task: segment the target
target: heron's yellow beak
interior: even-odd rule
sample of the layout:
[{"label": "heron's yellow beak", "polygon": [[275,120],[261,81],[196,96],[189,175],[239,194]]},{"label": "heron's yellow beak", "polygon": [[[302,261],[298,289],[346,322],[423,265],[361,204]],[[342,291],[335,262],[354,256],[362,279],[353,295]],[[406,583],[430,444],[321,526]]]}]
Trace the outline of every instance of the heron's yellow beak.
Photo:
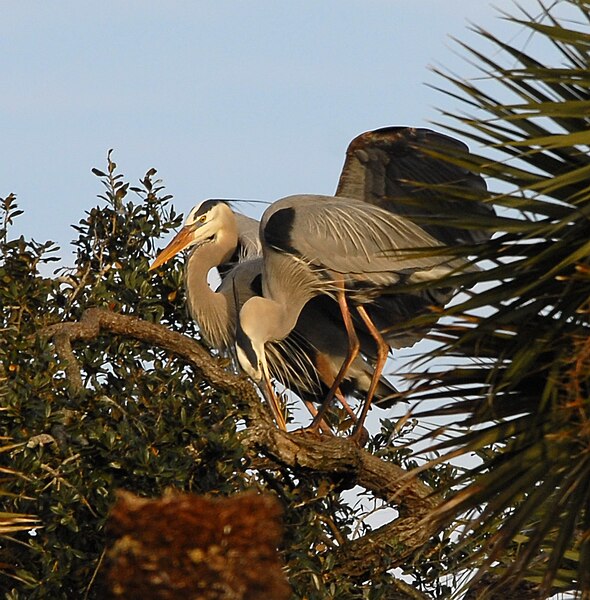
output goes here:
[{"label": "heron's yellow beak", "polygon": [[189,246],[193,240],[193,231],[188,227],[183,227],[171,241],[162,251],[157,257],[149,268],[149,272],[164,264],[180,252]]}]

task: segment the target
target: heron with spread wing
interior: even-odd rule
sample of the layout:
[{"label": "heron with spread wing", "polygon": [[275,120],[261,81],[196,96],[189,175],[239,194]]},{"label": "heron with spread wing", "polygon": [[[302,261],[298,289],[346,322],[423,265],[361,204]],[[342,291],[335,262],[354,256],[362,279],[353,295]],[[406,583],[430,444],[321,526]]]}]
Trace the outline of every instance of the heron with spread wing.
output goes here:
[{"label": "heron with spread wing", "polygon": [[[424,337],[425,330],[398,326],[404,321],[434,304],[444,304],[450,296],[449,290],[426,290],[413,294],[380,295],[364,306],[370,317],[371,327],[353,313],[354,325],[345,326],[336,303],[325,295],[316,296],[301,310],[294,332],[279,344],[270,342],[265,345],[269,373],[306,400],[320,397],[326,385],[335,394],[341,385],[346,394],[366,395],[372,385],[377,388],[376,403],[387,407],[396,391],[381,377],[373,378],[372,365],[384,351],[370,330],[373,324],[382,332],[387,331],[387,344],[393,348],[407,346]],[[205,338],[217,349],[226,350],[233,344],[238,311],[246,300],[262,293],[261,277],[262,262],[246,260],[260,253],[256,221],[232,211],[225,201],[207,200],[194,208],[189,214],[182,230],[162,252],[150,268],[156,268],[185,248],[191,250],[185,269],[186,296],[191,314],[199,324]],[[449,198],[449,193],[423,186],[428,184],[457,186],[481,195],[486,186],[480,177],[462,168],[451,165],[426,153],[438,150],[445,154],[466,152],[466,147],[460,142],[431,130],[400,127],[367,132],[354,139],[349,146],[337,191],[337,195],[352,196],[420,222],[423,216],[447,214],[460,203]],[[429,231],[436,239],[447,242],[477,241],[478,231],[456,229],[446,223]],[[216,265],[224,278],[216,293],[207,285],[207,272]],[[276,399],[271,405],[279,426],[284,426],[284,419]],[[468,207],[474,212],[487,212],[488,207],[478,202],[471,202]],[[237,262],[234,271],[229,268]]]},{"label": "heron with spread wing", "polygon": [[237,352],[241,367],[255,380],[268,379],[265,347],[268,342],[283,339],[292,329],[303,307],[312,299],[324,294],[338,300],[349,341],[349,352],[332,387],[332,394],[359,351],[358,332],[348,305],[352,302],[363,329],[373,337],[377,349],[374,375],[353,434],[358,438],[390,348],[411,344],[427,332],[403,329],[399,314],[408,313],[408,305],[418,312],[428,310],[431,304],[445,305],[455,291],[446,284],[408,294],[399,294],[400,285],[439,280],[446,275],[464,266],[466,261],[444,250],[448,246],[479,243],[490,235],[485,229],[471,224],[464,228],[458,224],[468,215],[477,225],[493,210],[481,201],[486,196],[486,187],[481,177],[442,159],[446,155],[463,156],[468,150],[461,142],[429,130],[408,128],[386,128],[363,134],[351,142],[337,192],[355,197],[304,195],[291,196],[274,203],[264,213],[260,227],[260,236],[263,246],[263,295],[248,300],[240,310]]},{"label": "heron with spread wing", "polygon": [[398,284],[412,284],[440,278],[461,266],[462,261],[439,253],[428,255],[423,250],[442,248],[440,243],[411,221],[380,208],[355,199],[312,195],[296,195],[277,201],[264,213],[260,227],[263,250],[262,296],[255,296],[244,303],[239,314],[240,327],[236,341],[238,359],[243,369],[256,381],[270,381],[265,344],[285,339],[294,328],[301,312],[310,300],[320,295],[329,295],[338,301],[350,343],[350,351],[343,364],[340,376],[345,375],[352,361],[359,355],[359,341],[348,306],[351,301],[365,326],[374,338],[377,348],[377,359],[373,378],[353,436],[358,436],[391,346],[374,324],[365,308],[381,296],[394,295]]}]

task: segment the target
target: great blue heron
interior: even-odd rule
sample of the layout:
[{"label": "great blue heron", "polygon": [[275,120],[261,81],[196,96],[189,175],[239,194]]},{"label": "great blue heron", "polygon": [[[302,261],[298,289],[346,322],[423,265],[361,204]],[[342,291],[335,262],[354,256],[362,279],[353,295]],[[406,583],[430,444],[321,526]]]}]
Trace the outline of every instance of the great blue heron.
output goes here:
[{"label": "great blue heron", "polygon": [[[293,329],[302,310],[309,301],[322,294],[337,297],[351,345],[350,353],[342,369],[344,374],[359,351],[356,333],[346,303],[352,301],[365,325],[374,337],[377,347],[377,359],[374,374],[358,424],[362,424],[389,352],[389,345],[368,316],[365,307],[379,297],[395,293],[395,287],[403,280],[409,284],[438,279],[461,265],[461,261],[439,254],[428,255],[410,249],[439,249],[442,245],[413,222],[376,206],[355,199],[313,195],[295,195],[276,201],[264,212],[260,228],[263,245],[263,296],[255,296],[244,303],[240,312],[240,327],[237,339],[237,355],[242,368],[256,381],[269,380],[270,376],[266,360],[265,343],[285,339]],[[360,430],[356,426],[353,436]]]},{"label": "great blue heron", "polygon": [[[228,203],[220,200],[209,199],[196,205],[188,214],[180,231],[160,253],[149,269],[153,270],[164,264],[183,250],[188,249],[192,250],[186,261],[184,273],[188,309],[192,317],[198,324],[203,337],[214,348],[223,352],[233,348],[237,315],[232,287],[222,286],[216,291],[212,290],[208,283],[208,272],[215,267],[222,267],[221,271],[225,276],[231,269],[227,265],[237,262],[246,261],[260,255],[261,249],[258,236],[259,223],[255,220],[233,212]],[[241,289],[248,282],[243,278],[233,276],[230,280],[241,296],[245,297],[246,291]]]},{"label": "great blue heron", "polygon": [[[189,213],[183,227],[152,264],[150,270],[156,269],[184,249],[191,249],[185,268],[185,287],[189,311],[198,324],[205,339],[215,348],[222,351],[233,348],[238,311],[246,300],[262,292],[261,282],[262,260],[256,258],[260,250],[257,221],[234,212],[225,200],[207,200],[194,207]],[[291,389],[307,403],[325,395],[330,388],[347,353],[348,345],[346,334],[330,301],[320,298],[305,307],[292,333],[281,344],[270,344],[267,349],[272,377]],[[342,391],[348,395],[362,394],[368,391],[372,376],[372,366],[361,356],[357,356],[342,385]],[[217,266],[224,276],[218,289],[214,292],[207,283],[208,271]],[[266,380],[267,390],[275,418],[280,427],[286,427],[281,411]],[[396,390],[382,377],[378,384],[377,399],[390,397]],[[362,347],[364,352],[371,353],[373,342],[365,336]],[[232,269],[227,266],[229,261],[239,261]]]},{"label": "great blue heron", "polygon": [[[399,326],[399,316],[410,307],[422,312],[434,300],[443,305],[453,293],[448,287],[399,296],[399,284],[435,279],[459,267],[464,261],[444,253],[444,245],[477,243],[490,235],[481,227],[460,228],[453,219],[469,215],[472,220],[489,215],[493,209],[479,201],[485,195],[486,187],[480,176],[440,159],[440,155],[464,155],[468,149],[461,142],[429,130],[408,128],[386,128],[363,134],[351,142],[337,192],[351,197],[301,195],[288,197],[275,203],[264,212],[260,228],[264,256],[263,297],[250,298],[241,309],[237,349],[240,364],[254,380],[268,378],[264,344],[287,336],[306,303],[319,295],[328,294],[338,297],[351,348],[339,374],[344,374],[358,351],[357,332],[346,303],[353,302],[365,328],[373,337],[378,348],[374,377],[353,435],[358,435],[369,408],[376,383],[381,374],[390,347],[411,343],[424,335],[424,331],[408,332]],[[438,250],[428,255],[410,249]],[[399,331],[410,339],[400,343]]]}]

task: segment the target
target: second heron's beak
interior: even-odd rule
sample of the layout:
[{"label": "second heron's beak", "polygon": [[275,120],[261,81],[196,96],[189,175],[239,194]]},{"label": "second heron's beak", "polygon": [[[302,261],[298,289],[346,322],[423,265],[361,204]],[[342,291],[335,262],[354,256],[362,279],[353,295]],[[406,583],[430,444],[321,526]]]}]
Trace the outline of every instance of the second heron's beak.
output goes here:
[{"label": "second heron's beak", "polygon": [[164,264],[180,252],[189,246],[194,240],[194,231],[189,227],[183,227],[165,248],[160,253],[149,268],[149,272]]}]

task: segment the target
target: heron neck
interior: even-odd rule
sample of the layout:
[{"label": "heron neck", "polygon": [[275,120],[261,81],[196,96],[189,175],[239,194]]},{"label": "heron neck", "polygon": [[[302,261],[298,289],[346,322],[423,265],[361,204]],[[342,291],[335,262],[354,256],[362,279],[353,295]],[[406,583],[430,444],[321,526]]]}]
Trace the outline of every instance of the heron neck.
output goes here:
[{"label": "heron neck", "polygon": [[265,343],[271,341],[279,341],[287,337],[294,328],[305,303],[295,298],[290,302],[283,302],[267,298],[261,297],[255,300],[260,301],[262,318],[258,320],[258,325],[261,329],[261,333]]},{"label": "heron neck", "polygon": [[188,306],[191,316],[197,323],[206,340],[216,349],[223,350],[231,346],[233,342],[233,332],[235,331],[236,313],[235,305],[222,293],[213,291],[208,284],[208,275],[210,270],[220,265],[227,255],[227,249],[219,248],[215,241],[196,248],[189,256],[185,270],[185,286]]}]

